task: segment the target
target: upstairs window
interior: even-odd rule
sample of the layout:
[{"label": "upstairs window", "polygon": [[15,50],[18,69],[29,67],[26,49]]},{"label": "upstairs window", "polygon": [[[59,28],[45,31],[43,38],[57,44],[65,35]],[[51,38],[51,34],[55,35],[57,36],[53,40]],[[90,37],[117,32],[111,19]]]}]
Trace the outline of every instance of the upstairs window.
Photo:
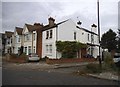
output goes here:
[{"label": "upstairs window", "polygon": [[26,34],[24,37],[25,41],[30,41],[31,39],[31,35],[30,34]]},{"label": "upstairs window", "polygon": [[34,32],[33,34],[33,40],[37,39],[36,38],[36,34]]},{"label": "upstairs window", "polygon": [[27,33],[26,38],[28,42],[30,39],[30,37]]},{"label": "upstairs window", "polygon": [[94,42],[94,35],[91,35],[91,42]]},{"label": "upstairs window", "polygon": [[50,30],[50,38],[52,38],[52,30]]},{"label": "upstairs window", "polygon": [[50,38],[49,37],[49,31],[46,31],[46,39]]},{"label": "upstairs window", "polygon": [[89,34],[88,35],[88,41],[90,41]]},{"label": "upstairs window", "polygon": [[46,31],[46,39],[48,39],[52,38],[53,34],[53,30],[48,30],[50,31]]},{"label": "upstairs window", "polygon": [[20,37],[18,37],[18,42],[20,42]]},{"label": "upstairs window", "polygon": [[8,39],[7,42],[7,44],[10,44],[10,39]]},{"label": "upstairs window", "polygon": [[74,40],[76,40],[76,32],[74,32]]},{"label": "upstairs window", "polygon": [[12,42],[13,38],[12,40],[11,38],[11,44]]}]

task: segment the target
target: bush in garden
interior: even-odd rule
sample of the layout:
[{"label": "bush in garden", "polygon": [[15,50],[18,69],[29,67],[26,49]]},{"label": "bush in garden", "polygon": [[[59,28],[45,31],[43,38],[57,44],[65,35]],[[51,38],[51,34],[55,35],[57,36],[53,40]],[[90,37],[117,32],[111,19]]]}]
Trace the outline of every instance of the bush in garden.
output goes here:
[{"label": "bush in garden", "polygon": [[90,73],[100,73],[102,70],[99,65],[99,64],[90,63],[90,65],[89,63],[86,67],[86,70]]}]

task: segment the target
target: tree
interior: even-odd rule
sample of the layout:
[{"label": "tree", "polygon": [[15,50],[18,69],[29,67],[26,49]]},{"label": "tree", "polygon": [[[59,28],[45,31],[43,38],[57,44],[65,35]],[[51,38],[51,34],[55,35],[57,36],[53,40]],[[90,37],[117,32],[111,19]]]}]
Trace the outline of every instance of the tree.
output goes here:
[{"label": "tree", "polygon": [[119,28],[117,34],[118,32],[118,42],[117,40],[118,46],[118,52],[120,52],[120,30]]},{"label": "tree", "polygon": [[102,35],[101,41],[101,45],[103,49],[108,49],[109,52],[113,51],[111,50],[116,50],[117,41],[116,40],[116,35],[117,35],[115,32],[114,33],[112,29],[108,29],[110,30],[108,31]]}]

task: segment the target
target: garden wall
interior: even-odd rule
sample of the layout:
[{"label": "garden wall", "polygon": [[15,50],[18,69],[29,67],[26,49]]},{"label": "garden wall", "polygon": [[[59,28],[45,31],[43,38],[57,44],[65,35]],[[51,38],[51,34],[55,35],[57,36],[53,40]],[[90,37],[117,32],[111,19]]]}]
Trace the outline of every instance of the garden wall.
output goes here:
[{"label": "garden wall", "polygon": [[46,59],[46,63],[49,64],[53,64],[66,63],[72,63],[85,62],[93,62],[97,60],[94,58],[64,58],[66,59],[60,58],[62,59]]}]

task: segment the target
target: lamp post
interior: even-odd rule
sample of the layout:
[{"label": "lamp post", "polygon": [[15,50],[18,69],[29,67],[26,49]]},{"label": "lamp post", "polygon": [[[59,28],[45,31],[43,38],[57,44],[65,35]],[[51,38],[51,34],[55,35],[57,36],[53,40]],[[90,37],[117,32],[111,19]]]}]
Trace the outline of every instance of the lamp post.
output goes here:
[{"label": "lamp post", "polygon": [[100,25],[99,12],[99,0],[97,0],[97,7],[98,19],[98,33],[99,45],[99,60],[100,68],[102,64],[101,64],[100,51]]}]

